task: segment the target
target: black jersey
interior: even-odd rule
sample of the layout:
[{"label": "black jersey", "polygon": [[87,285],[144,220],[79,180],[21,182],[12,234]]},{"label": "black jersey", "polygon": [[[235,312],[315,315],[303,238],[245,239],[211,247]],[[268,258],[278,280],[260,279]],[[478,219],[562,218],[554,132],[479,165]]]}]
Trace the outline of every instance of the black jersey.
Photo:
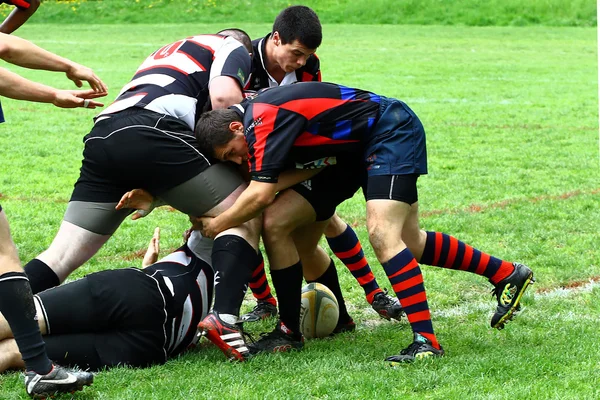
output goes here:
[{"label": "black jersey", "polygon": [[147,274],[157,278],[162,277],[169,292],[164,294],[173,301],[167,301],[167,319],[166,330],[167,342],[165,348],[169,356],[175,355],[186,349],[193,341],[195,337],[198,323],[206,316],[211,306],[213,293],[214,275],[212,268],[198,257],[185,245],[174,252],[163,258],[156,263],[144,269]]},{"label": "black jersey", "polygon": [[252,70],[251,75],[245,89],[257,91],[260,89],[285,85],[297,82],[317,81],[321,81],[320,62],[316,54],[312,54],[307,60],[305,65],[292,72],[286,74],[283,80],[279,83],[274,80],[269,74],[266,69],[266,44],[271,34],[265,37],[251,41],[253,45]]},{"label": "black jersey", "polygon": [[378,118],[381,98],[376,94],[331,83],[313,82],[305,82],[283,87],[267,89],[254,98],[232,108],[242,114],[246,140],[248,144],[251,179],[266,182],[276,182],[279,174],[283,170],[291,167],[302,168],[319,168],[336,162],[334,156],[359,154]]},{"label": "black jersey", "polygon": [[138,107],[174,117],[183,121],[193,130],[198,117],[204,109],[209,99],[209,83],[216,76],[229,76],[239,82],[241,91],[244,87],[251,71],[251,62],[248,52],[242,44],[233,38],[217,35],[199,35],[180,40],[162,47],[150,55],[137,70],[132,80],[121,91],[115,101],[100,114],[98,118],[108,114],[115,113],[131,107]]}]

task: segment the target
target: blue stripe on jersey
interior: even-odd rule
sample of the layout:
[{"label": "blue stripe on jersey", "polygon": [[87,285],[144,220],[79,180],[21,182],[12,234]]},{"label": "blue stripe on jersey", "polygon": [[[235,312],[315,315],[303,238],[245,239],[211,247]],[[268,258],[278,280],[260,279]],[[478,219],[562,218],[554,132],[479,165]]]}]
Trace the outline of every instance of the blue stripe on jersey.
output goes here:
[{"label": "blue stripe on jersey", "polygon": [[344,100],[352,100],[356,99],[356,93],[355,89],[339,85],[338,85],[340,89],[341,99]]},{"label": "blue stripe on jersey", "polygon": [[369,131],[370,133],[371,128],[374,126],[376,119],[374,118],[368,118],[368,124],[367,122]]},{"label": "blue stripe on jersey", "polygon": [[336,127],[331,137],[335,140],[342,140],[349,139],[351,134],[352,128],[352,121],[350,120],[344,120],[340,121],[336,121]]},{"label": "blue stripe on jersey", "polygon": [[376,103],[380,104],[381,100],[380,96],[376,94],[372,93],[369,92],[370,96],[370,100]]},{"label": "blue stripe on jersey", "polygon": [[5,122],[4,115],[2,109],[1,102],[0,105],[0,123],[1,123]]},{"label": "blue stripe on jersey", "polygon": [[320,124],[318,123],[314,123],[310,125],[307,128],[306,132],[310,133],[314,135],[317,135],[319,131]]}]

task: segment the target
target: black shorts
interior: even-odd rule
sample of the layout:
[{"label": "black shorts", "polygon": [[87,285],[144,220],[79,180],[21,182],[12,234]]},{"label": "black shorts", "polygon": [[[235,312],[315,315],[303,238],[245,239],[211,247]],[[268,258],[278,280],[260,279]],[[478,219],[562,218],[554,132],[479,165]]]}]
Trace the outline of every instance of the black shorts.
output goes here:
[{"label": "black shorts", "polygon": [[325,221],[333,216],[338,205],[352,197],[363,184],[366,178],[366,172],[364,164],[358,158],[344,159],[338,158],[338,164],[326,167],[319,173],[310,179],[296,185],[291,188],[307,200],[316,212],[316,221]]},{"label": "black shorts", "polygon": [[166,346],[167,338],[165,327],[167,316],[168,299],[163,292],[166,288],[158,280],[135,268],[108,270],[89,275],[79,280],[44,291],[35,296],[37,301],[41,301],[42,309],[47,322],[48,332],[44,337],[49,358],[62,365],[73,365],[94,370],[120,365],[142,367],[165,362],[167,358]]},{"label": "black shorts", "polygon": [[70,201],[81,201],[107,203],[119,201],[124,193],[134,188],[143,188],[156,196],[196,176],[210,166],[208,159],[201,154],[197,148],[194,135],[187,124],[175,118],[139,108],[130,108],[99,120],[88,135],[84,137],[85,146],[80,174]]}]

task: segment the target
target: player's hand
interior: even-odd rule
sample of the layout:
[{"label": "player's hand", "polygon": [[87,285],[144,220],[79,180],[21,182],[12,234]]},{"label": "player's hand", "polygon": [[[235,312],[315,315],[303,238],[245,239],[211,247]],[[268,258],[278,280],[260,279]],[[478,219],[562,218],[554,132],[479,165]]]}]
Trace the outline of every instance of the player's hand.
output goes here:
[{"label": "player's hand", "polygon": [[144,217],[150,213],[154,209],[153,205],[154,197],[148,192],[142,189],[134,189],[124,194],[115,207],[116,211],[125,208],[136,209],[137,211],[133,214],[131,219],[134,220]]},{"label": "player's hand", "polygon": [[90,99],[106,96],[106,92],[96,92],[91,89],[87,90],[58,90],[55,95],[53,102],[54,105],[61,108],[74,108],[83,107],[93,109],[104,106],[104,104]]},{"label": "player's hand", "polygon": [[214,217],[196,217],[190,216],[190,221],[192,224],[192,230],[199,230],[202,234],[202,236],[212,239],[214,239],[219,232],[217,232],[213,225]]},{"label": "player's hand", "polygon": [[66,73],[68,79],[72,80],[76,85],[78,87],[82,87],[83,84],[82,81],[87,81],[93,90],[98,93],[108,93],[108,88],[100,78],[96,76],[94,72],[89,68],[79,64],[73,63],[73,64]]},{"label": "player's hand", "polygon": [[150,241],[148,248],[144,256],[142,263],[142,268],[146,267],[155,263],[158,259],[160,248],[160,242],[159,244],[160,236],[160,228],[156,227],[152,238]]}]

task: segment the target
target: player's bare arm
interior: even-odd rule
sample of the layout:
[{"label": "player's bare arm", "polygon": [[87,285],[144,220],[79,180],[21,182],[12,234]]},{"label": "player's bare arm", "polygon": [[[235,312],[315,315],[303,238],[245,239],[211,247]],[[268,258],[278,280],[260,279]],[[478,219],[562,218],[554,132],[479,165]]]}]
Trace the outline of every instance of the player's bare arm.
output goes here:
[{"label": "player's bare arm", "polygon": [[38,8],[40,4],[40,0],[28,0],[29,6],[28,8],[20,8],[16,7],[4,20],[0,25],[0,33],[9,34],[15,31],[27,21],[35,12]]},{"label": "player's bare arm", "polygon": [[219,109],[226,108],[232,105],[241,102],[243,98],[243,94],[238,81],[228,76],[217,76],[211,80],[209,88],[211,104],[213,109]]},{"label": "player's bare arm", "polygon": [[68,78],[72,80],[78,87],[82,87],[82,81],[87,81],[92,89],[96,92],[106,94],[108,90],[107,86],[99,79],[91,69],[45,50],[26,40],[10,35],[0,33],[0,58],[7,62],[27,68],[61,72],[65,72]]}]

